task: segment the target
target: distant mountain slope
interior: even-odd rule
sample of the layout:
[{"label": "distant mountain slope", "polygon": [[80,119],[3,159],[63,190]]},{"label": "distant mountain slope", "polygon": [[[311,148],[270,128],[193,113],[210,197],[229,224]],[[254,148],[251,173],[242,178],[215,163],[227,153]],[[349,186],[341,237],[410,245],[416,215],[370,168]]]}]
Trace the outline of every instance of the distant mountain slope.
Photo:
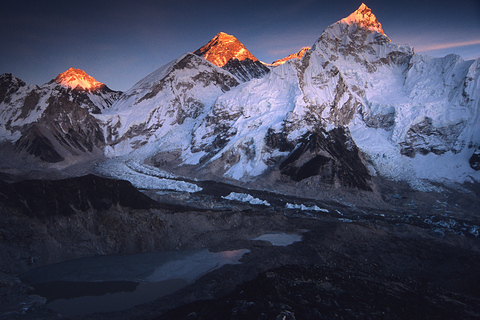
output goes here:
[{"label": "distant mountain slope", "polygon": [[99,121],[91,114],[97,114],[108,109],[121,94],[121,92],[113,91],[104,84],[97,81],[81,70],[72,68],[58,76],[53,80],[41,86],[28,86],[22,81],[9,74],[0,75],[0,125],[1,139],[6,143],[14,143],[16,150],[24,157],[32,156],[37,157],[43,161],[56,163],[69,159],[68,163],[73,163],[93,152],[97,156],[102,154],[105,143],[102,130]]}]

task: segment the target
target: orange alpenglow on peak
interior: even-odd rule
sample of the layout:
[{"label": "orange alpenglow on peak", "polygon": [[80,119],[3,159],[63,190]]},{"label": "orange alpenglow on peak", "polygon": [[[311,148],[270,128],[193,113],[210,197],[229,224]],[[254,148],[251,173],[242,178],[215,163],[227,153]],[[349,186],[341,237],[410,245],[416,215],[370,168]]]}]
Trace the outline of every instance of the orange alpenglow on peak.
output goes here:
[{"label": "orange alpenglow on peak", "polygon": [[354,12],[347,17],[339,21],[339,23],[345,23],[351,25],[356,24],[365,28],[369,30],[377,32],[382,34],[386,36],[382,28],[382,26],[378,21],[370,8],[368,8],[363,2],[360,7]]},{"label": "orange alpenglow on peak", "polygon": [[73,68],[69,68],[68,70],[60,74],[55,78],[55,82],[65,87],[66,87],[78,90],[89,91],[94,91],[99,89],[106,85],[102,83],[97,81],[92,77],[82,70]]},{"label": "orange alpenglow on peak", "polygon": [[283,64],[289,60],[294,59],[300,59],[304,56],[307,51],[311,49],[310,47],[303,47],[299,52],[292,54],[284,58],[275,61],[270,65],[275,66],[281,65]]},{"label": "orange alpenglow on peak", "polygon": [[193,53],[197,55],[201,56],[212,63],[219,67],[223,67],[229,61],[233,58],[235,58],[241,61],[247,59],[254,61],[258,61],[245,47],[245,46],[234,37],[223,32],[220,32],[211,40],[205,45]]}]

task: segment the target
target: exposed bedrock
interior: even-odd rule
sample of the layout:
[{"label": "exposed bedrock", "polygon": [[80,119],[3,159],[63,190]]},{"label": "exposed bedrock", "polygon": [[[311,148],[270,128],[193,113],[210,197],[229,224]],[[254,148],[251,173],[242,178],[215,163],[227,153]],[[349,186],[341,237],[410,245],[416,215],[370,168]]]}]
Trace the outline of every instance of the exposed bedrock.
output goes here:
[{"label": "exposed bedrock", "polygon": [[281,164],[280,167],[281,173],[289,177],[295,181],[300,181],[312,177],[316,177],[323,183],[334,186],[343,186],[365,190],[371,190],[370,176],[366,167],[360,156],[360,152],[351,137],[347,129],[340,127],[327,132],[323,130],[309,134],[302,139],[299,144]]}]

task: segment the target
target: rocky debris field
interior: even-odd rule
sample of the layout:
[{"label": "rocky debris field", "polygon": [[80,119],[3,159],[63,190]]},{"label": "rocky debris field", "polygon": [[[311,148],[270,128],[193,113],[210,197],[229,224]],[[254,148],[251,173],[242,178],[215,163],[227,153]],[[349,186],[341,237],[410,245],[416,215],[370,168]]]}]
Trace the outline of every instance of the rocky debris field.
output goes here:
[{"label": "rocky debris field", "polygon": [[[78,258],[111,254],[132,254],[142,252],[207,248],[215,252],[227,250],[249,249],[238,264],[226,265],[203,276],[193,283],[174,293],[126,311],[87,315],[85,319],[363,319],[415,319],[474,319],[480,316],[480,277],[477,270],[480,263],[479,218],[468,203],[476,200],[475,186],[470,186],[469,192],[456,193],[452,190],[441,195],[415,193],[409,195],[402,186],[385,184],[383,208],[368,208],[350,204],[345,196],[342,201],[322,201],[251,190],[212,182],[197,182],[203,191],[197,193],[148,191],[142,194],[128,183],[89,175],[84,177],[54,181],[0,183],[0,318],[5,319],[59,319],[63,318],[46,308],[44,298],[31,294],[31,289],[19,280],[18,275],[36,267]],[[301,234],[302,240],[284,246],[253,239],[264,234]],[[256,204],[255,199],[261,200],[264,204]]]}]

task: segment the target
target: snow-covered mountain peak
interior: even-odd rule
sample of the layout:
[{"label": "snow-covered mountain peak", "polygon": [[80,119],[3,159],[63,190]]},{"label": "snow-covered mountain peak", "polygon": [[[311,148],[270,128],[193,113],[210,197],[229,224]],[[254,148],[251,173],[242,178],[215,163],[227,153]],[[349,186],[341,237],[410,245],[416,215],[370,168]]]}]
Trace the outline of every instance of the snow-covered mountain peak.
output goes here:
[{"label": "snow-covered mountain peak", "polygon": [[326,29],[312,47],[311,51],[318,55],[335,64],[341,70],[346,71],[359,68],[368,73],[372,73],[378,70],[379,67],[384,66],[405,65],[414,54],[413,48],[407,45],[402,45],[394,44],[384,33],[382,27],[371,10],[366,5],[362,4],[355,12],[331,25]]},{"label": "snow-covered mountain peak", "polygon": [[0,75],[0,103],[8,96],[12,94],[21,88],[26,86],[25,82],[16,77],[11,74],[7,73]]},{"label": "snow-covered mountain peak", "polygon": [[25,83],[20,79],[9,73],[5,73],[0,75],[0,84],[8,83],[15,84],[21,86],[25,86]]},{"label": "snow-covered mountain peak", "polygon": [[381,23],[377,19],[370,8],[363,3],[362,3],[360,7],[354,12],[347,17],[340,20],[339,23],[344,23],[350,25],[355,24],[367,29],[373,31],[380,33],[386,36],[383,30]]},{"label": "snow-covered mountain peak", "polygon": [[232,42],[237,41],[239,41],[233,36],[223,32],[219,32],[216,36],[215,38],[216,38],[220,41],[224,43]]},{"label": "snow-covered mountain peak", "polygon": [[97,81],[92,77],[88,75],[85,71],[79,69],[73,68],[69,68],[68,70],[60,74],[55,78],[55,82],[65,87],[75,89],[81,91],[94,91],[100,89],[105,86],[103,83]]},{"label": "snow-covered mountain peak", "polygon": [[307,51],[311,49],[311,47],[303,47],[299,52],[292,54],[288,55],[288,56],[278,60],[274,61],[271,65],[273,66],[277,66],[283,64],[287,61],[293,59],[300,59],[304,56]]},{"label": "snow-covered mountain peak", "polygon": [[220,67],[222,67],[228,63],[231,59],[235,58],[241,61],[248,59],[255,61],[259,60],[253,56],[238,39],[231,35],[229,35],[223,32],[220,32],[212,39],[205,45],[194,52],[196,55],[201,56],[212,63]]}]

